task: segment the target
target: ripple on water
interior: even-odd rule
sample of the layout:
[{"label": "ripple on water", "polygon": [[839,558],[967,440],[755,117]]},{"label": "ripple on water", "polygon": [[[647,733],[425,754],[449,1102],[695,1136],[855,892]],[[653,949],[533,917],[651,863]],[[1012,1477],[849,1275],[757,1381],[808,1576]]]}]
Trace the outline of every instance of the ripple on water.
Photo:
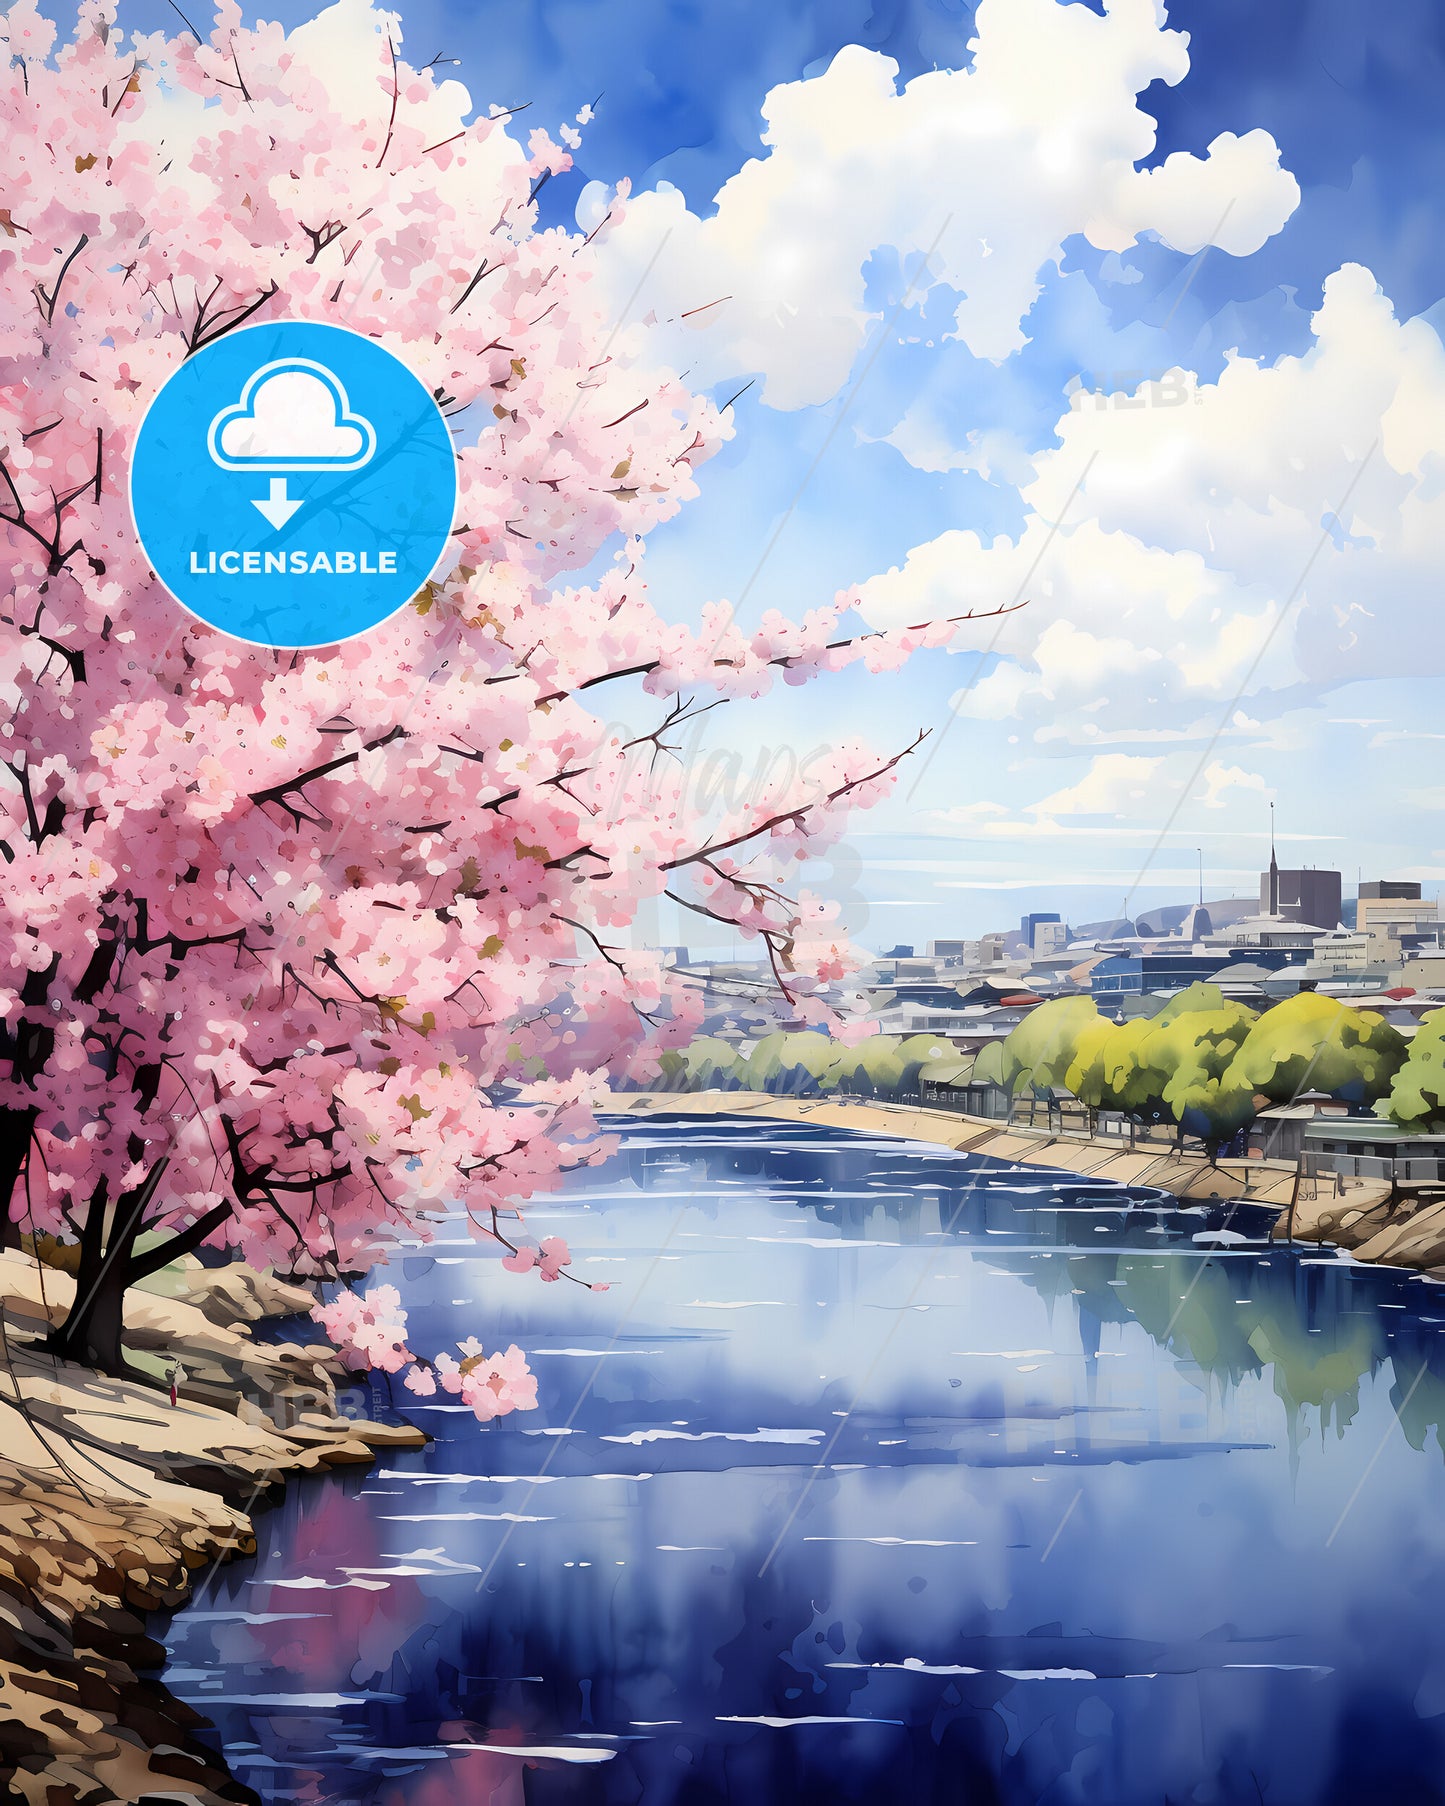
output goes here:
[{"label": "ripple on water", "polygon": [[1154,1806],[1163,1798],[1314,1802],[1435,1799],[1445,1762],[1445,1360],[1436,1290],[1408,1277],[1267,1242],[1268,1214],[1231,1205],[1177,1209],[1165,1195],[982,1162],[934,1147],[796,1126],[681,1119],[619,1127],[619,1151],[532,1219],[565,1222],[576,1259],[617,1266],[610,1294],[507,1277],[459,1225],[431,1251],[407,1251],[403,1288],[417,1345],[438,1348],[472,1332],[525,1347],[539,1380],[539,1412],[482,1427],[456,1406],[419,1415],[435,1441],[364,1476],[297,1488],[258,1524],[258,1560],[218,1571],[168,1629],[170,1686],[215,1721],[235,1764],[267,1798],[428,1806],[440,1798],[551,1802],[908,1802],[979,1795],[1009,1806],[1065,1797]]}]

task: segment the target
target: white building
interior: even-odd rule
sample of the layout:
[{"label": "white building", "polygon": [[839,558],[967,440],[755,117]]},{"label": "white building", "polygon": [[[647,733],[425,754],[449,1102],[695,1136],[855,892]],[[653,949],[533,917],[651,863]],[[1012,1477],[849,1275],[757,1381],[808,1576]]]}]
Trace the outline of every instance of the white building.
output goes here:
[{"label": "white building", "polygon": [[1204,936],[1201,945],[1207,952],[1219,952],[1226,957],[1231,949],[1249,949],[1261,951],[1311,949],[1329,931],[1314,925],[1292,921],[1280,915],[1258,915],[1242,919]]}]

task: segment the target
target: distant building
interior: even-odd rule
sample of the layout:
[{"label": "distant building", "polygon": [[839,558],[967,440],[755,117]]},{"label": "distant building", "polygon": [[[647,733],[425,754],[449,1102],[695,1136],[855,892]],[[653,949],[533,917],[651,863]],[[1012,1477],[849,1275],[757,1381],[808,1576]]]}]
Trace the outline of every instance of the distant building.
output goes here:
[{"label": "distant building", "polygon": [[1033,931],[1032,948],[1036,955],[1049,956],[1062,952],[1069,943],[1069,929],[1060,919],[1038,921]]},{"label": "distant building", "polygon": [[1423,900],[1419,882],[1403,880],[1379,880],[1360,884],[1356,923],[1359,932],[1368,937],[1376,958],[1400,958],[1402,947],[1410,937],[1422,937],[1437,924],[1439,907],[1434,900]]},{"label": "distant building", "polygon": [[900,961],[876,963],[862,988],[870,1007],[877,1009],[905,1002],[940,1007],[951,1007],[960,1000],[957,986],[940,977],[929,962]]},{"label": "distant building", "polygon": [[1295,969],[1302,982],[1314,981],[1324,988],[1361,988],[1384,985],[1386,973],[1383,964],[1371,960],[1371,942],[1367,935],[1345,929],[1335,929],[1324,934],[1315,941],[1312,959]]},{"label": "distant building", "polygon": [[1399,969],[1399,982],[1419,992],[1431,992],[1445,987],[1445,948],[1422,949],[1407,954]]},{"label": "distant building", "polygon": [[1135,936],[1135,923],[1126,917],[1115,917],[1096,922],[1081,924],[1076,931],[1077,939],[1086,942],[1106,941]]},{"label": "distant building", "polygon": [[1020,923],[1020,934],[1026,946],[1032,949],[1037,949],[1038,945],[1036,934],[1041,925],[1061,924],[1061,916],[1055,912],[1033,912],[1022,917]]},{"label": "distant building", "polygon": [[1275,967],[1256,964],[1247,959],[1236,959],[1220,970],[1210,982],[1216,983],[1225,997],[1260,1008],[1269,994],[1266,989],[1279,969]]},{"label": "distant building", "polygon": [[1214,929],[1219,929],[1244,918],[1258,913],[1258,899],[1252,895],[1247,897],[1225,897],[1210,899],[1206,898],[1202,906]]},{"label": "distant building", "polygon": [[1349,1105],[1327,1094],[1316,1092],[1305,1092],[1290,1103],[1261,1110],[1247,1130],[1247,1157],[1274,1159],[1298,1163],[1307,1126],[1316,1125],[1320,1117],[1349,1117]]},{"label": "distant building", "polygon": [[1312,868],[1296,869],[1279,868],[1272,848],[1270,867],[1261,874],[1259,907],[1261,915],[1282,916],[1291,921],[1314,924],[1330,930],[1340,924],[1342,915],[1342,881],[1340,872]]},{"label": "distant building", "polygon": [[1111,954],[1097,961],[1089,972],[1090,990],[1100,1007],[1129,995],[1183,990],[1192,983],[1211,980],[1226,961],[1220,954],[1196,953],[1185,945],[1167,950]]},{"label": "distant building", "polygon": [[[1320,928],[1275,916],[1249,917],[1203,935],[1195,943],[1180,937],[1113,951],[1097,962],[1088,973],[1091,992],[1100,1004],[1132,995],[1178,992],[1194,982],[1215,982],[1229,994],[1260,990],[1283,994],[1299,986],[1294,970],[1312,960],[1317,943],[1326,937]],[[1277,987],[1271,982],[1288,967],[1296,981]]]},{"label": "distant building", "polygon": [[893,960],[893,975],[896,983],[938,983],[937,963],[929,958],[901,957]]},{"label": "distant building", "polygon": [[1181,923],[1181,937],[1191,943],[1200,940],[1214,932],[1215,925],[1208,907],[1202,902],[1191,907]]},{"label": "distant building", "polygon": [[976,953],[978,945],[977,941],[962,939],[931,940],[927,946],[928,956],[936,960],[960,960],[969,958],[971,953]]},{"label": "distant building", "polygon": [[1342,1120],[1320,1116],[1305,1125],[1302,1137],[1301,1166],[1305,1175],[1317,1178],[1337,1176],[1385,1180],[1401,1186],[1438,1185],[1445,1177],[1445,1135],[1423,1133],[1383,1120],[1370,1118]]},{"label": "distant building", "polygon": [[970,971],[999,964],[1005,957],[1005,944],[1009,937],[1004,931],[995,931],[974,939],[957,942],[934,943],[940,947],[960,946],[962,950],[960,957],[963,963]]},{"label": "distant building", "polygon": [[1304,962],[1311,957],[1315,945],[1327,931],[1313,924],[1275,913],[1245,918],[1203,937],[1202,944],[1206,950],[1216,950],[1221,964],[1225,959],[1246,958],[1267,966]]}]

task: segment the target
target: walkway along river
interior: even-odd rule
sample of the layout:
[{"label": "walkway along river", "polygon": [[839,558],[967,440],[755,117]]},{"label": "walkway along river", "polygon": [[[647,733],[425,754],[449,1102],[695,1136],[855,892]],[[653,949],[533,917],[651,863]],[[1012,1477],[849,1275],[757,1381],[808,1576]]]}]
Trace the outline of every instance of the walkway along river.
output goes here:
[{"label": "walkway along river", "polygon": [[799,1802],[1216,1803],[1419,1802],[1445,1799],[1445,1299],[1430,1280],[1268,1241],[1273,1210],[1177,1200],[901,1140],[810,1125],[684,1115],[623,1123],[619,1152],[530,1219],[539,1234],[564,1229],[582,1276],[612,1282],[606,1294],[513,1279],[458,1226],[394,1271],[424,1348],[473,1332],[523,1345],[540,1377],[540,1410],[484,1428],[448,1402],[406,1406],[436,1441],[368,1473],[299,1487],[259,1525],[257,1560],[220,1570],[168,1630],[167,1684],[214,1720],[233,1769],[266,1800],[440,1802]]},{"label": "walkway along river", "polygon": [[614,1108],[633,1115],[711,1112],[896,1134],[996,1160],[1071,1172],[1128,1187],[1152,1186],[1187,1201],[1226,1200],[1273,1206],[1277,1213],[1274,1236],[1294,1241],[1333,1243],[1366,1260],[1424,1271],[1445,1279],[1445,1205],[1437,1187],[1397,1193],[1386,1180],[1304,1176],[1297,1162],[1258,1158],[1209,1160],[1196,1142],[1180,1146],[1156,1130],[1136,1140],[1064,1129],[1051,1130],[931,1108],[862,1099],[792,1098],[732,1090],[692,1094],[640,1093],[615,1095]]}]

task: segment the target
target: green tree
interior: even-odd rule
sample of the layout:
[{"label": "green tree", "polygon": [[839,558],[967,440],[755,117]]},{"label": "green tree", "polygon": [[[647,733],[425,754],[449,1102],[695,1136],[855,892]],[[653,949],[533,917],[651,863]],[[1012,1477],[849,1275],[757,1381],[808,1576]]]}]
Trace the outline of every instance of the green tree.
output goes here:
[{"label": "green tree", "polygon": [[922,1080],[928,1076],[930,1067],[945,1064],[958,1064],[958,1050],[947,1041],[935,1035],[915,1035],[902,1040],[897,1051],[901,1072],[898,1090],[910,1093],[920,1092]]},{"label": "green tree", "polygon": [[1099,1017],[1082,1023],[1063,1082],[1091,1107],[1119,1110],[1141,1121],[1172,1120],[1183,1129],[1220,1145],[1240,1124],[1217,1102],[1219,1079],[1255,1019],[1248,1010],[1225,999],[1217,986],[1196,983],[1169,1000],[1155,1015],[1112,1024]]},{"label": "green tree", "polygon": [[1157,1120],[1166,1113],[1161,1097],[1166,1076],[1155,1072],[1148,1061],[1145,1045],[1154,1025],[1149,1018],[1137,1017],[1114,1025],[1102,1019],[1083,1028],[1063,1082],[1088,1106],[1120,1111],[1142,1120]]},{"label": "green tree", "polygon": [[1407,1041],[1376,1012],[1357,1010],[1333,997],[1303,991],[1278,1003],[1258,1017],[1219,1080],[1220,1095],[1238,1109],[1242,1096],[1262,1095],[1279,1104],[1309,1090],[1323,1091],[1353,1102],[1373,1102],[1386,1095],[1407,1054]]},{"label": "green tree", "polygon": [[730,1043],[714,1037],[703,1036],[696,1039],[677,1055],[663,1055],[663,1073],[667,1073],[670,1059],[679,1058],[681,1063],[676,1083],[669,1088],[689,1091],[737,1088],[745,1082],[744,1075],[737,1049]]},{"label": "green tree", "polygon": [[833,1080],[836,1088],[864,1097],[891,1096],[901,1087],[906,1064],[900,1053],[901,1044],[896,1037],[873,1036],[850,1047],[840,1047],[836,1055]]},{"label": "green tree", "polygon": [[1078,996],[1050,1000],[1035,1007],[1001,1043],[1000,1080],[1013,1094],[1030,1084],[1064,1086],[1081,1038],[1090,1035],[1102,1020],[1091,997]]},{"label": "green tree", "polygon": [[1225,997],[1215,984],[1195,984],[1187,988],[1154,1019],[1145,1045],[1151,1072],[1164,1077],[1160,1096],[1183,1133],[1195,1134],[1206,1142],[1211,1158],[1253,1115],[1252,1094],[1244,1097],[1236,1086],[1224,1084],[1224,1077],[1257,1020],[1250,1009]]},{"label": "green tree", "polygon": [[1445,1010],[1436,1010],[1425,1016],[1409,1046],[1407,1057],[1394,1074],[1388,1099],[1377,1106],[1377,1111],[1408,1127],[1429,1131],[1445,1128]]},{"label": "green tree", "polygon": [[748,1056],[742,1080],[746,1087],[779,1095],[813,1095],[833,1085],[838,1051],[837,1044],[824,1034],[814,1031],[791,1032],[779,1031],[763,1037]]}]

